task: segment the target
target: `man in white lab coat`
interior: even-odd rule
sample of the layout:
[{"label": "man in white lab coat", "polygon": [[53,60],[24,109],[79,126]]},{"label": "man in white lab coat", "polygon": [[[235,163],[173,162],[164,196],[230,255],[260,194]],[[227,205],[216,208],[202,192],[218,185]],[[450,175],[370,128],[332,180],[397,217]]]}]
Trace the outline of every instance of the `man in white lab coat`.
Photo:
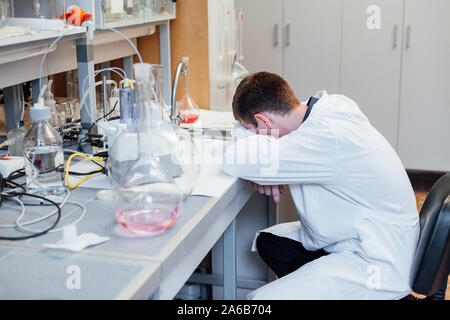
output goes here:
[{"label": "man in white lab coat", "polygon": [[408,295],[411,289],[410,276],[412,263],[419,235],[419,221],[414,194],[406,172],[395,151],[380,133],[373,127],[354,101],[342,95],[328,95],[324,90],[310,98],[306,104],[299,102],[285,80],[273,73],[261,72],[249,76],[240,83],[233,100],[233,114],[241,124],[234,131],[235,141],[226,149],[223,168],[227,174],[249,180],[257,191],[273,196],[277,203],[284,186],[288,184],[299,216],[299,222],[280,224],[257,233],[252,250],[258,249],[258,253],[279,278],[250,293],[248,298],[255,299],[399,299]]}]

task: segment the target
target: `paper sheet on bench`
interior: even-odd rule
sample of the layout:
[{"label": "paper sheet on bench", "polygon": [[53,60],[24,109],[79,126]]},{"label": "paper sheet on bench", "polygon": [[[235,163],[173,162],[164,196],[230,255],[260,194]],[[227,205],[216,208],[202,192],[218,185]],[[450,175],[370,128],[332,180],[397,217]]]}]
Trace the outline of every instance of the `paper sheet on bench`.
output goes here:
[{"label": "paper sheet on bench", "polygon": [[210,128],[219,129],[233,129],[236,123],[232,112],[228,112],[212,111],[208,110],[200,109],[199,118],[196,122],[189,124],[182,123],[181,126],[184,128],[199,128],[212,129]]}]

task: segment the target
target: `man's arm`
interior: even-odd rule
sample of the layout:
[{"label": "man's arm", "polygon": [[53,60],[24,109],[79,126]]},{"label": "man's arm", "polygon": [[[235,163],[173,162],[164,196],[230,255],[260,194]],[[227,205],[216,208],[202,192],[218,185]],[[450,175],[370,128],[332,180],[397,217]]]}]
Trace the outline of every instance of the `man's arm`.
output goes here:
[{"label": "man's arm", "polygon": [[[266,185],[264,186],[251,181],[250,183],[254,190],[260,193],[260,194],[264,194],[268,196],[273,196],[274,201],[277,205],[280,201],[280,196],[285,194],[285,190],[283,185]],[[255,133],[250,130],[246,128],[241,124],[239,124],[233,129],[232,134],[233,138],[237,139],[255,135]]]},{"label": "man's arm", "polygon": [[224,159],[223,170],[227,174],[245,179],[261,185],[277,185],[303,183],[332,183],[336,175],[338,160],[338,151],[336,137],[325,121],[315,121],[314,124],[305,125],[300,129],[278,139],[269,136],[253,134],[249,134],[235,140],[226,150]]}]

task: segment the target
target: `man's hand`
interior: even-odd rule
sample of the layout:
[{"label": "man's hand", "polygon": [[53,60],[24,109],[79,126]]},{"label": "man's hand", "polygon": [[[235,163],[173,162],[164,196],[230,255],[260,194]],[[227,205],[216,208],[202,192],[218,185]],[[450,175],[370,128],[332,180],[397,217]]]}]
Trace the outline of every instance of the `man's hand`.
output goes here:
[{"label": "man's hand", "polygon": [[272,195],[275,203],[278,204],[280,201],[280,195],[284,195],[285,193],[284,186],[282,185],[265,185],[265,186],[257,184],[253,182],[250,182],[253,188],[260,193],[265,195],[270,196]]}]

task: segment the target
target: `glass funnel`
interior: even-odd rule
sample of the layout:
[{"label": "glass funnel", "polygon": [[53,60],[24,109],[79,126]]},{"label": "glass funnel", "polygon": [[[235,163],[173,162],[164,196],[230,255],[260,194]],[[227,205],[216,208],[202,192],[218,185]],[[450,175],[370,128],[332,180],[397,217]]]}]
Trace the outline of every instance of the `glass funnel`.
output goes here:
[{"label": "glass funnel", "polygon": [[177,107],[179,112],[182,119],[181,122],[184,123],[192,123],[196,121],[199,117],[199,108],[197,104],[193,99],[190,94],[190,87],[189,64],[189,57],[183,57],[184,68],[182,74],[184,81],[183,80],[184,86],[184,91],[183,96],[181,100],[177,102]]},{"label": "glass funnel", "polygon": [[171,228],[177,221],[181,212],[180,205],[183,199],[181,190],[171,177],[167,173],[154,153],[155,145],[159,142],[153,133],[151,117],[152,112],[149,101],[148,89],[150,85],[148,80],[144,82],[136,81],[136,106],[137,120],[136,127],[138,154],[138,158],[125,175],[116,189],[114,203],[114,207],[116,214],[116,219],[123,229],[134,234],[145,235],[157,235]]}]

